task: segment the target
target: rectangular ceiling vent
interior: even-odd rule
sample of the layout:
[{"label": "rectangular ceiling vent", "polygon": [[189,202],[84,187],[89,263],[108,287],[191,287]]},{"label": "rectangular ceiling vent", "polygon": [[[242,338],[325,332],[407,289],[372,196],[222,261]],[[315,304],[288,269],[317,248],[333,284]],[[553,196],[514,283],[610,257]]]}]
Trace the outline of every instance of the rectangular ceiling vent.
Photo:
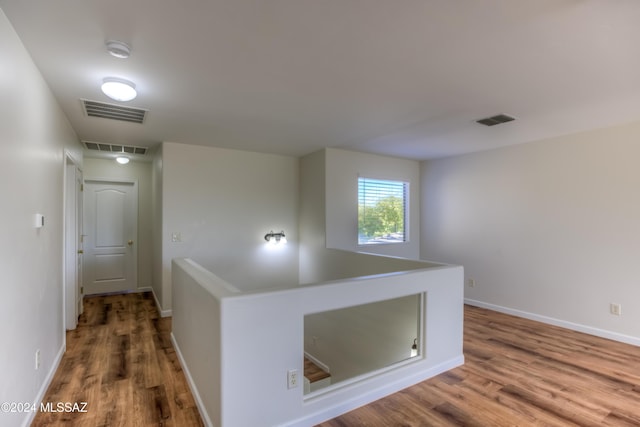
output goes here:
[{"label": "rectangular ceiling vent", "polygon": [[145,155],[148,151],[148,147],[138,147],[97,142],[87,141],[82,141],[83,145],[89,150],[104,152],[117,153],[123,153]]},{"label": "rectangular ceiling vent", "polygon": [[83,108],[87,116],[124,121],[135,123],[142,124],[146,116],[148,110],[105,103],[81,99]]},{"label": "rectangular ceiling vent", "polygon": [[505,114],[499,114],[494,116],[477,120],[475,121],[478,123],[487,126],[492,126],[516,120],[515,119],[515,118],[507,115]]}]

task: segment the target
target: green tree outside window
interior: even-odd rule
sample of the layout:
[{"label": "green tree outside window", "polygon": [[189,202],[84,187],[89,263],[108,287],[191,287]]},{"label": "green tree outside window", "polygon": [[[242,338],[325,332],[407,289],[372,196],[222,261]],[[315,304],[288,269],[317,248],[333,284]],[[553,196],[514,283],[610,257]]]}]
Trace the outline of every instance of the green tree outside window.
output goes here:
[{"label": "green tree outside window", "polygon": [[363,178],[358,178],[358,244],[400,243],[406,241],[405,228],[407,193],[408,183],[397,181],[391,181]]}]

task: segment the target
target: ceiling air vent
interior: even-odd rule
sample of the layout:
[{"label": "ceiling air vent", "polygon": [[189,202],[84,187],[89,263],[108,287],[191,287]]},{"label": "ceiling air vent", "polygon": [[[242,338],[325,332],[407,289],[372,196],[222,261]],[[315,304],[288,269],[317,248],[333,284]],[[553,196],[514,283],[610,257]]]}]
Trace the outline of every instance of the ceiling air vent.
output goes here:
[{"label": "ceiling air vent", "polygon": [[478,123],[487,126],[492,126],[516,120],[515,119],[515,118],[504,114],[500,114],[494,116],[477,120],[475,121]]},{"label": "ceiling air vent", "polygon": [[146,116],[147,110],[138,108],[128,107],[117,105],[82,99],[83,108],[87,116],[92,117],[96,117],[124,121],[142,124]]},{"label": "ceiling air vent", "polygon": [[89,150],[104,152],[119,153],[123,153],[145,155],[148,151],[148,147],[138,147],[122,145],[88,141],[82,141],[85,147]]}]

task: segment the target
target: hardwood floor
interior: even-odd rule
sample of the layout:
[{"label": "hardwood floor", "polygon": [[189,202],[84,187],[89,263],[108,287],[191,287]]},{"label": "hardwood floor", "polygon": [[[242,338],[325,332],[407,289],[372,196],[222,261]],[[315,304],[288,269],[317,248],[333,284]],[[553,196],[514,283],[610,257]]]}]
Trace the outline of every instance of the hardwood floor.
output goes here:
[{"label": "hardwood floor", "polygon": [[331,375],[318,366],[310,360],[304,356],[304,377],[308,379],[312,383],[323,380],[330,377]]},{"label": "hardwood floor", "polygon": [[67,350],[43,401],[52,404],[54,409],[59,402],[79,403],[86,402],[86,412],[39,412],[31,426],[89,426],[93,427],[112,426],[202,426],[202,422],[179,362],[170,340],[171,318],[159,318],[151,293],[92,297],[85,299],[85,313],[80,317],[77,329],[67,333]]},{"label": "hardwood floor", "polygon": [[464,341],[465,365],[321,424],[320,427],[456,426],[640,426],[640,348],[478,308],[465,306],[465,326]]},{"label": "hardwood floor", "polygon": [[[640,348],[466,305],[464,343],[465,365],[321,424],[320,427],[469,426],[640,426]],[[39,413],[32,426],[203,426],[169,337],[171,319],[158,317],[151,294],[131,294],[88,298],[77,329],[67,333],[67,351],[43,402],[87,402],[86,413]]]}]

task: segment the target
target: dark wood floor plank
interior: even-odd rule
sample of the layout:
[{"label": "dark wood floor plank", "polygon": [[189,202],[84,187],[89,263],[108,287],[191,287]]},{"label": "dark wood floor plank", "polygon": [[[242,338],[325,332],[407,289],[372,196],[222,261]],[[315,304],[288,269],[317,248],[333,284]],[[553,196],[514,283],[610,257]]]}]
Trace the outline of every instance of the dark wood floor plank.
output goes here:
[{"label": "dark wood floor plank", "polygon": [[103,377],[103,383],[118,381],[129,378],[130,370],[130,338],[128,334],[126,335],[116,335],[111,338],[111,351],[109,355],[109,362],[106,374]]},{"label": "dark wood floor plank", "polygon": [[147,389],[149,393],[149,397],[153,404],[154,409],[153,417],[151,421],[152,423],[161,425],[162,424],[166,424],[168,420],[172,417],[169,403],[167,399],[167,395],[165,389],[163,385],[152,387]]}]

